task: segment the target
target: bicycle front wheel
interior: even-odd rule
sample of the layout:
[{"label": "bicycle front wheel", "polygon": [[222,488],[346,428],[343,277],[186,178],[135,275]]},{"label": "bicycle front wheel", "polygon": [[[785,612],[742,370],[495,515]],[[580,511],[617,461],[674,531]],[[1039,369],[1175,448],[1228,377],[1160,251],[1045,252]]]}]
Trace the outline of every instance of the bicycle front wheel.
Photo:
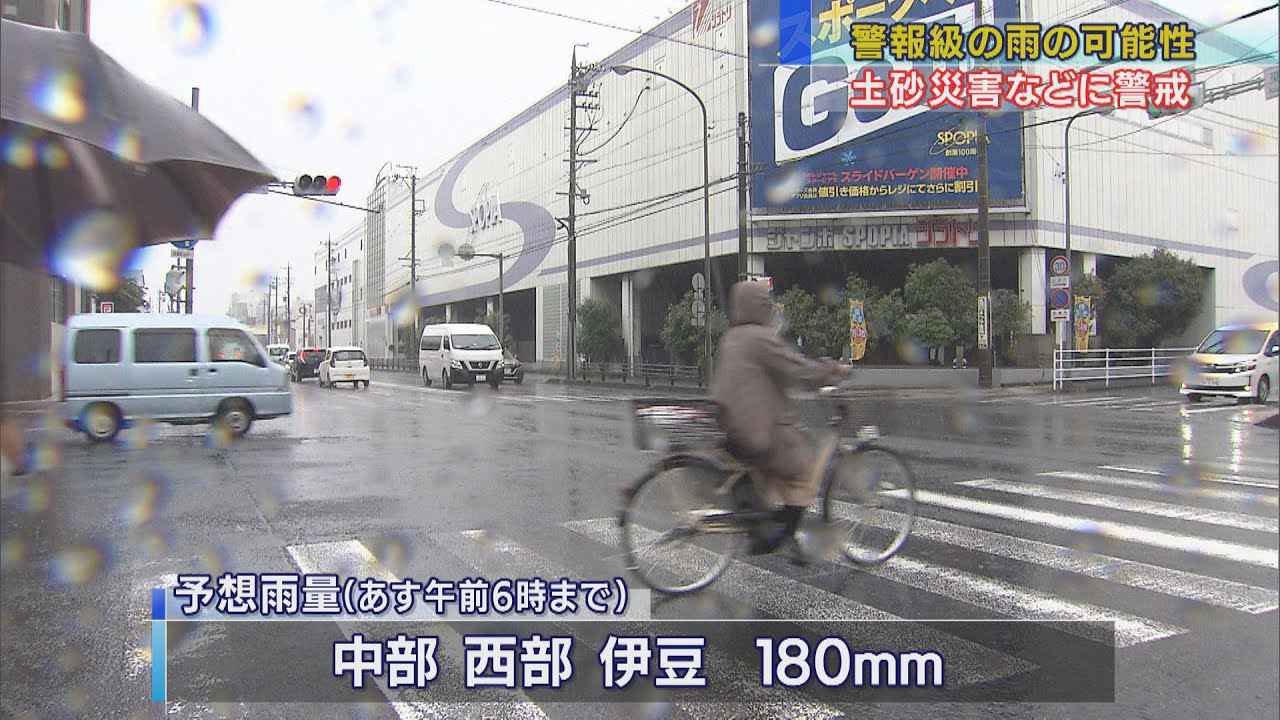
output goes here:
[{"label": "bicycle front wheel", "polygon": [[728,476],[710,464],[690,460],[672,465],[660,466],[639,482],[626,503],[622,520],[622,539],[630,566],[649,587],[667,594],[684,594],[702,589],[715,580],[729,564],[740,547],[743,535],[729,527],[715,527],[714,517],[733,511],[732,494],[725,485]]},{"label": "bicycle front wheel", "polygon": [[914,476],[905,461],[895,452],[882,448],[869,448],[850,453],[842,453],[835,459],[829,472],[823,498],[823,519],[834,528],[842,551],[849,560],[857,564],[870,565],[882,563],[894,555],[905,543],[913,527],[916,513]]}]

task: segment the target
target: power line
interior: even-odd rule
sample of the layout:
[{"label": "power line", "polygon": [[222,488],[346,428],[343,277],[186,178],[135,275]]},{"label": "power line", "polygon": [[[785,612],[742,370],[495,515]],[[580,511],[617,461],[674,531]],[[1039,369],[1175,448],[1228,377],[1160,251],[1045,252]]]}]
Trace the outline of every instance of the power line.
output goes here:
[{"label": "power line", "polygon": [[706,50],[717,53],[743,58],[748,56],[731,50],[723,49],[656,33],[627,27],[585,17],[570,14],[526,5],[506,0],[486,0],[491,3],[531,12],[634,34],[644,37],[650,37],[691,47]]}]

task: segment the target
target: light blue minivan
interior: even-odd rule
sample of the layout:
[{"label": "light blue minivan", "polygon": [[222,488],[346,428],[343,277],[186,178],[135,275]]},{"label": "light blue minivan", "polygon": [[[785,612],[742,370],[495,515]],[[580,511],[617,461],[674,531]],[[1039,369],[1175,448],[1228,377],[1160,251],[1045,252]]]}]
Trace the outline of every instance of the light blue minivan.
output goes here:
[{"label": "light blue minivan", "polygon": [[292,398],[286,369],[269,360],[267,352],[243,325],[225,316],[169,314],[79,314],[68,319],[61,369],[62,415],[69,427],[85,433],[93,442],[111,441],[126,423],[144,418],[174,424],[217,423],[235,437],[246,433],[254,421],[291,414]]}]

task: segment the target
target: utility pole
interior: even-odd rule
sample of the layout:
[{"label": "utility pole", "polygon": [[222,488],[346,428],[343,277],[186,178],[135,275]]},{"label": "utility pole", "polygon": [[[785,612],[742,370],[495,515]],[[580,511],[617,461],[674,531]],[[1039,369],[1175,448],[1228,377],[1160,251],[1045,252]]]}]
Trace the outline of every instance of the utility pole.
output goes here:
[{"label": "utility pole", "polygon": [[576,182],[578,133],[577,126],[577,116],[580,87],[580,71],[576,58],[576,44],[572,51],[569,90],[569,175],[567,228],[568,234],[567,261],[568,303],[567,351],[567,378],[571,381],[575,379],[576,353],[576,316],[577,294],[576,251],[576,200],[578,191]]},{"label": "utility pole", "polygon": [[[978,185],[977,220],[978,228],[977,269],[977,289],[978,307],[986,311],[978,313],[978,321],[985,325],[978,333],[979,344],[986,337],[986,348],[978,347],[977,355],[979,375],[978,379],[980,388],[991,388],[993,383],[994,357],[991,346],[990,319],[990,293],[989,186],[988,147],[987,119],[985,114],[978,113],[977,157],[978,167],[977,179]],[[974,0],[975,23],[981,24],[983,20],[983,0]]]},{"label": "utility pole", "polygon": [[325,340],[325,346],[332,346],[332,259],[331,235],[327,238],[326,245],[326,256],[327,278],[325,299],[327,316],[327,332]]},{"label": "utility pole", "polygon": [[[194,244],[191,250],[191,256],[187,258],[185,263],[186,279],[185,309],[186,314],[193,314],[194,286]],[[192,109],[198,112],[199,108],[200,91],[199,87],[191,87],[191,105]]]},{"label": "utility pole", "polygon": [[285,317],[285,342],[290,345],[293,346],[292,325],[291,302],[291,265],[287,265],[286,278]]},{"label": "utility pole", "polygon": [[748,205],[749,201],[748,192],[748,157],[747,134],[747,113],[739,113],[737,129],[738,135],[738,232],[739,236],[738,251],[738,280],[746,280],[748,271],[748,241],[749,232]]},{"label": "utility pole", "polygon": [[412,346],[417,346],[420,341],[419,320],[419,300],[416,288],[417,269],[416,264],[416,190],[416,167],[412,167],[410,183],[411,194],[410,198],[411,224],[410,273],[410,284],[413,313],[413,325],[414,331]]}]

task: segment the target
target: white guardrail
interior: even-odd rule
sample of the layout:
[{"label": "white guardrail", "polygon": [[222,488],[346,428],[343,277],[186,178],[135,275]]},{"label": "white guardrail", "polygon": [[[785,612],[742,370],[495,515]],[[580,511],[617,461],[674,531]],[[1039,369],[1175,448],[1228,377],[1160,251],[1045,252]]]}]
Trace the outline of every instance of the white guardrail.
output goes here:
[{"label": "white guardrail", "polygon": [[1195,351],[1195,347],[1172,347],[1168,348],[1111,348],[1086,350],[1082,351],[1055,349],[1053,359],[1053,385],[1055,390],[1062,389],[1067,382],[1102,380],[1109,387],[1111,380],[1130,379],[1149,379],[1154,385],[1158,378],[1168,377],[1179,362]]}]

